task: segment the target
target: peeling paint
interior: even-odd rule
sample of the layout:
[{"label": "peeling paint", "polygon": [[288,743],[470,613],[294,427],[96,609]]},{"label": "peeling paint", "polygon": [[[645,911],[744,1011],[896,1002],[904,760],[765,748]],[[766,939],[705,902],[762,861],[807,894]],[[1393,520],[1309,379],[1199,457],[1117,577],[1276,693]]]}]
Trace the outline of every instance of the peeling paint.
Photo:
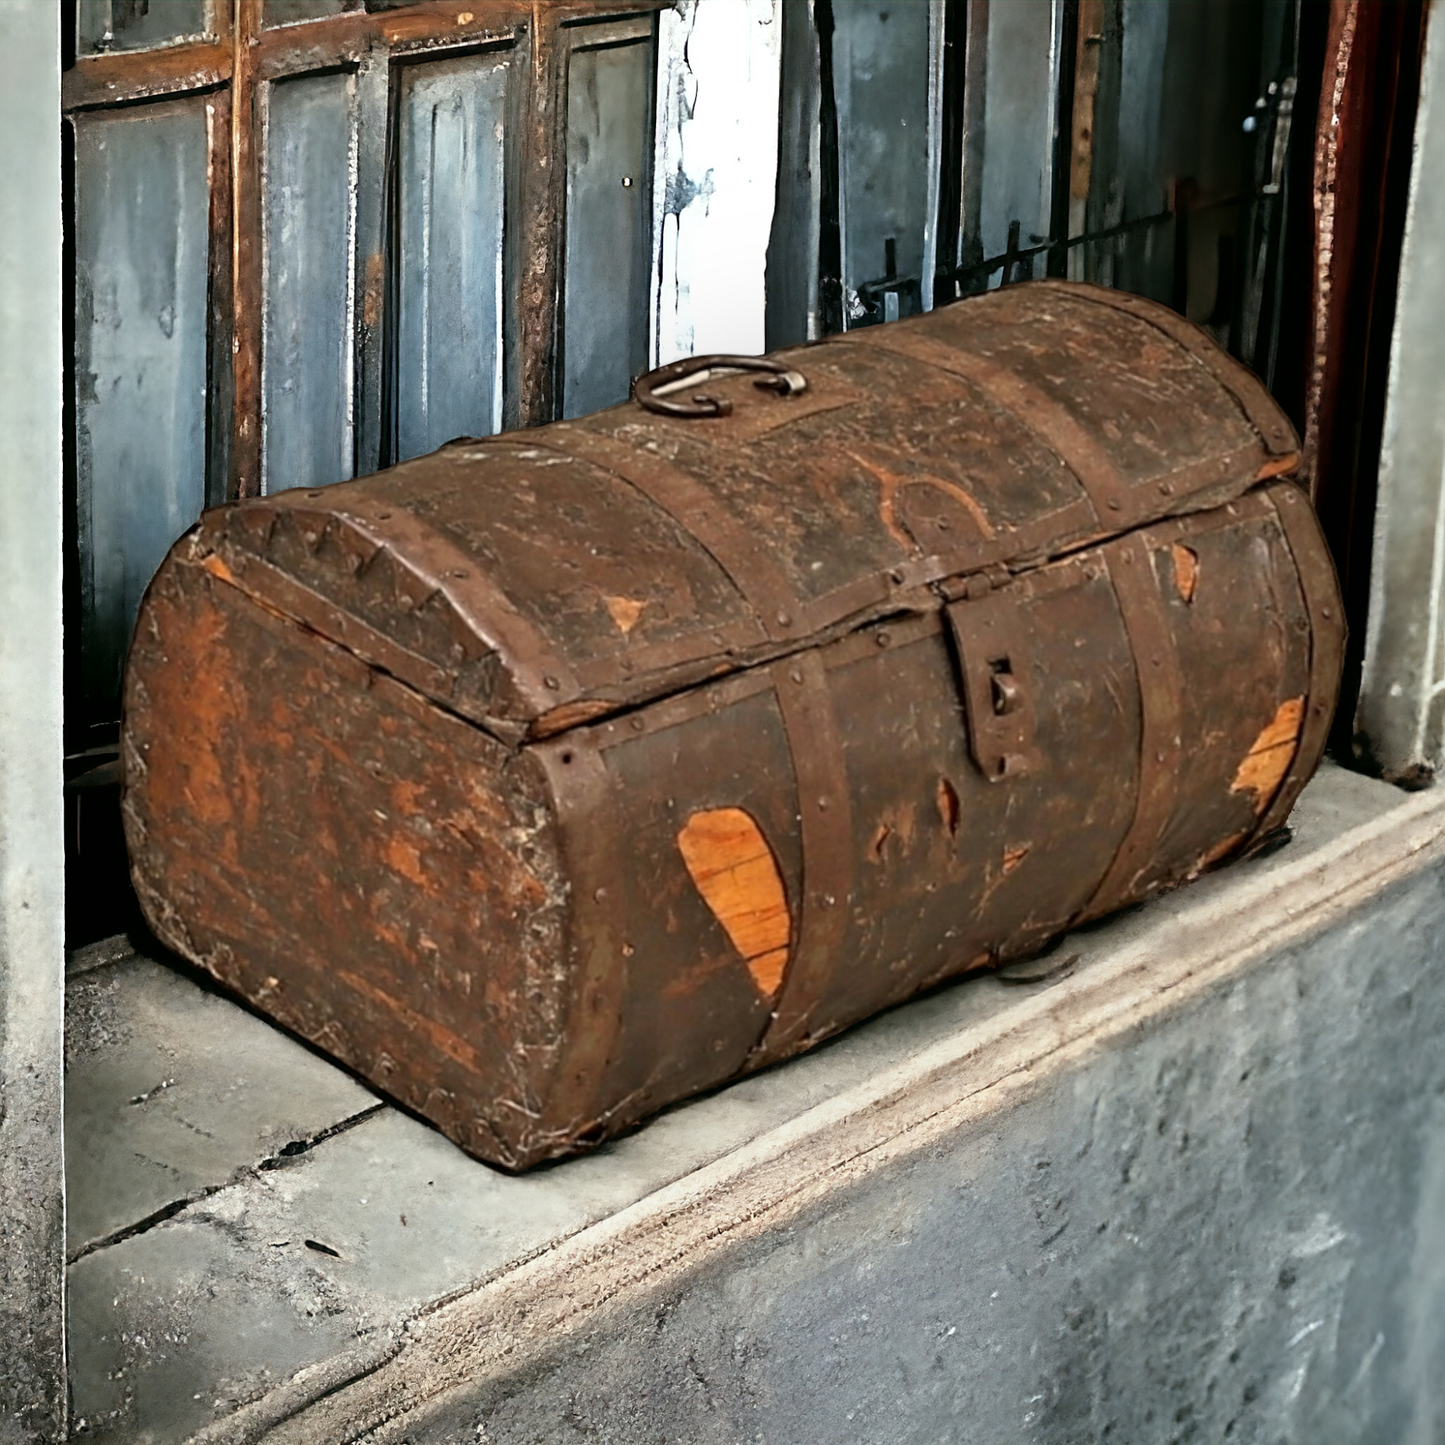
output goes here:
[{"label": "peeling paint", "polygon": [[660,15],[655,173],[665,179],[655,203],[655,263],[652,350],[654,365],[705,352],[756,354],[765,350],[764,326],[766,255],[773,214],[778,156],[778,108],[783,0],[685,0]]}]

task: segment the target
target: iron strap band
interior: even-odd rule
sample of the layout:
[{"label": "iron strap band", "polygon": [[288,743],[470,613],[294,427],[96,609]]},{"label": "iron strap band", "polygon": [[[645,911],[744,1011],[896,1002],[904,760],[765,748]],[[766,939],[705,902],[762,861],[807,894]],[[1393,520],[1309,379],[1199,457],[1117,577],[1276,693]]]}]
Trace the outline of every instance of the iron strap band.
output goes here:
[{"label": "iron strap band", "polygon": [[1078,921],[1108,913],[1128,900],[1139,877],[1149,863],[1175,808],[1182,751],[1183,685],[1178,655],[1154,568],[1153,556],[1157,540],[1148,530],[1124,538],[1103,550],[1135,662],[1141,712],[1139,767],[1134,817],[1124,839]]},{"label": "iron strap band", "polygon": [[823,659],[815,649],[774,665],[771,670],[793,763],[802,843],[802,896],[799,907],[797,936],[770,1024],[750,1054],[747,1067],[755,1069],[789,1054],[811,1037],[834,1031],[842,1021],[816,1019],[838,965],[848,925],[852,884],[851,804],[840,735]]},{"label": "iron strap band", "polygon": [[[542,763],[553,790],[563,856],[567,861],[573,896],[568,946],[574,971],[562,1044],[535,1129],[556,1139],[573,1139],[616,1115],[627,1101],[603,1104],[612,1097],[606,1086],[621,1030],[628,980],[623,944],[625,939],[621,892],[616,885],[614,833],[599,822],[611,809],[612,779],[600,749],[587,735],[534,745],[530,752]],[[553,1152],[542,1141],[543,1154]]]},{"label": "iron strap band", "polygon": [[845,343],[875,347],[942,370],[972,383],[1039,438],[1071,470],[1089,498],[1101,523],[1121,519],[1131,511],[1131,491],[1108,452],[1063,405],[998,363],[921,335],[870,328],[838,338]]},{"label": "iron strap band", "polygon": [[[497,585],[486,576],[471,557],[396,501],[350,497],[335,517],[387,553],[398,568],[411,571],[427,585],[445,594],[466,627],[510,665],[522,714],[510,720],[525,723],[555,704],[561,696],[574,696],[580,689],[571,667]],[[307,503],[287,501],[275,509],[304,515]]]},{"label": "iron strap band", "polygon": [[1148,324],[1164,334],[1206,368],[1234,400],[1274,456],[1299,451],[1299,441],[1286,417],[1258,378],[1187,319],[1157,303],[1123,292],[1084,283],[1045,280],[1033,284],[1124,312]]},{"label": "iron strap band", "polygon": [[607,471],[646,497],[710,555],[757,614],[760,630],[769,641],[785,641],[808,635],[803,605],[777,563],[757,537],[728,512],[695,478],[663,459],[601,433],[560,422],[524,439],[526,443]]},{"label": "iron strap band", "polygon": [[1305,491],[1292,482],[1282,482],[1269,487],[1264,494],[1272,505],[1294,559],[1311,627],[1309,691],[1297,746],[1288,771],[1245,846],[1249,846],[1284,823],[1323,750],[1338,700],[1345,643],[1343,608],[1332,558]]}]

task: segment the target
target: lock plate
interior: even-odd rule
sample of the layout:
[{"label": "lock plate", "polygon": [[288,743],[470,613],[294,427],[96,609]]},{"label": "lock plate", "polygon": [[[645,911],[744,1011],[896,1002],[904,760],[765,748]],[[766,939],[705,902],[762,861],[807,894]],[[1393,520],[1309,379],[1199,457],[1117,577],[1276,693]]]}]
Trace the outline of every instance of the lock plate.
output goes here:
[{"label": "lock plate", "polygon": [[1035,738],[1034,680],[1028,667],[1028,644],[1022,625],[1021,599],[1007,587],[951,603],[946,610],[958,657],[970,750],[985,779],[997,783],[1036,773],[1044,763]]}]

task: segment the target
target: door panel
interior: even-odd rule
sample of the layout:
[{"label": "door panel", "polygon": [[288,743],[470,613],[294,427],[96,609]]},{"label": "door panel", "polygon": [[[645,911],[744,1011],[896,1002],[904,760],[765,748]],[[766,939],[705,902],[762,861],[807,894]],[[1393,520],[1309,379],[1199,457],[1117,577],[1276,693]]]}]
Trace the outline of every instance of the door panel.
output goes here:
[{"label": "door panel", "polygon": [[395,461],[421,455],[460,435],[486,436],[502,428],[502,352],[505,147],[511,55],[489,52],[459,60],[403,67],[400,74],[397,127],[398,166],[395,405],[396,415]]},{"label": "door panel", "polygon": [[647,359],[652,210],[649,179],[652,127],[653,42],[650,38],[575,50],[569,65],[566,138],[567,156],[566,236],[563,319],[564,345],[563,416],[577,416],[626,400],[632,376],[646,369]]},{"label": "door panel", "polygon": [[265,253],[266,267],[263,353],[264,426],[263,473],[265,492],[332,483],[352,476],[354,452],[354,336],[351,313],[355,234],[353,163],[355,76],[346,72],[279,81],[270,88],[266,151]]},{"label": "door panel", "polygon": [[205,503],[207,376],[208,178],[205,104],[198,98],[81,116],[75,121],[76,219],[76,450],[83,670],[87,712],[112,710],[117,706],[120,672],[140,596],[172,542],[196,519]]}]

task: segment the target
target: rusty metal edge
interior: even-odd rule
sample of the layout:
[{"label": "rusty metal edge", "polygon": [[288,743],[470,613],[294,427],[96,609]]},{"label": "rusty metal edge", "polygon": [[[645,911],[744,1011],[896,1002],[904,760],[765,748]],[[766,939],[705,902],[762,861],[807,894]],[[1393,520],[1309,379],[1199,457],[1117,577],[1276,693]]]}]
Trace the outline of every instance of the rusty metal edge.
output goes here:
[{"label": "rusty metal edge", "polygon": [[[324,508],[326,515],[351,528],[379,550],[385,549],[397,564],[418,575],[431,588],[444,594],[473,634],[496,650],[512,679],[520,707],[516,716],[500,715],[524,725],[563,697],[575,698],[581,690],[568,663],[555,652],[540,632],[521,614],[503,591],[479,572],[474,560],[400,506],[369,501],[351,496],[340,509]],[[326,495],[315,491],[282,493],[266,501],[278,510],[305,510],[305,503]]]}]

